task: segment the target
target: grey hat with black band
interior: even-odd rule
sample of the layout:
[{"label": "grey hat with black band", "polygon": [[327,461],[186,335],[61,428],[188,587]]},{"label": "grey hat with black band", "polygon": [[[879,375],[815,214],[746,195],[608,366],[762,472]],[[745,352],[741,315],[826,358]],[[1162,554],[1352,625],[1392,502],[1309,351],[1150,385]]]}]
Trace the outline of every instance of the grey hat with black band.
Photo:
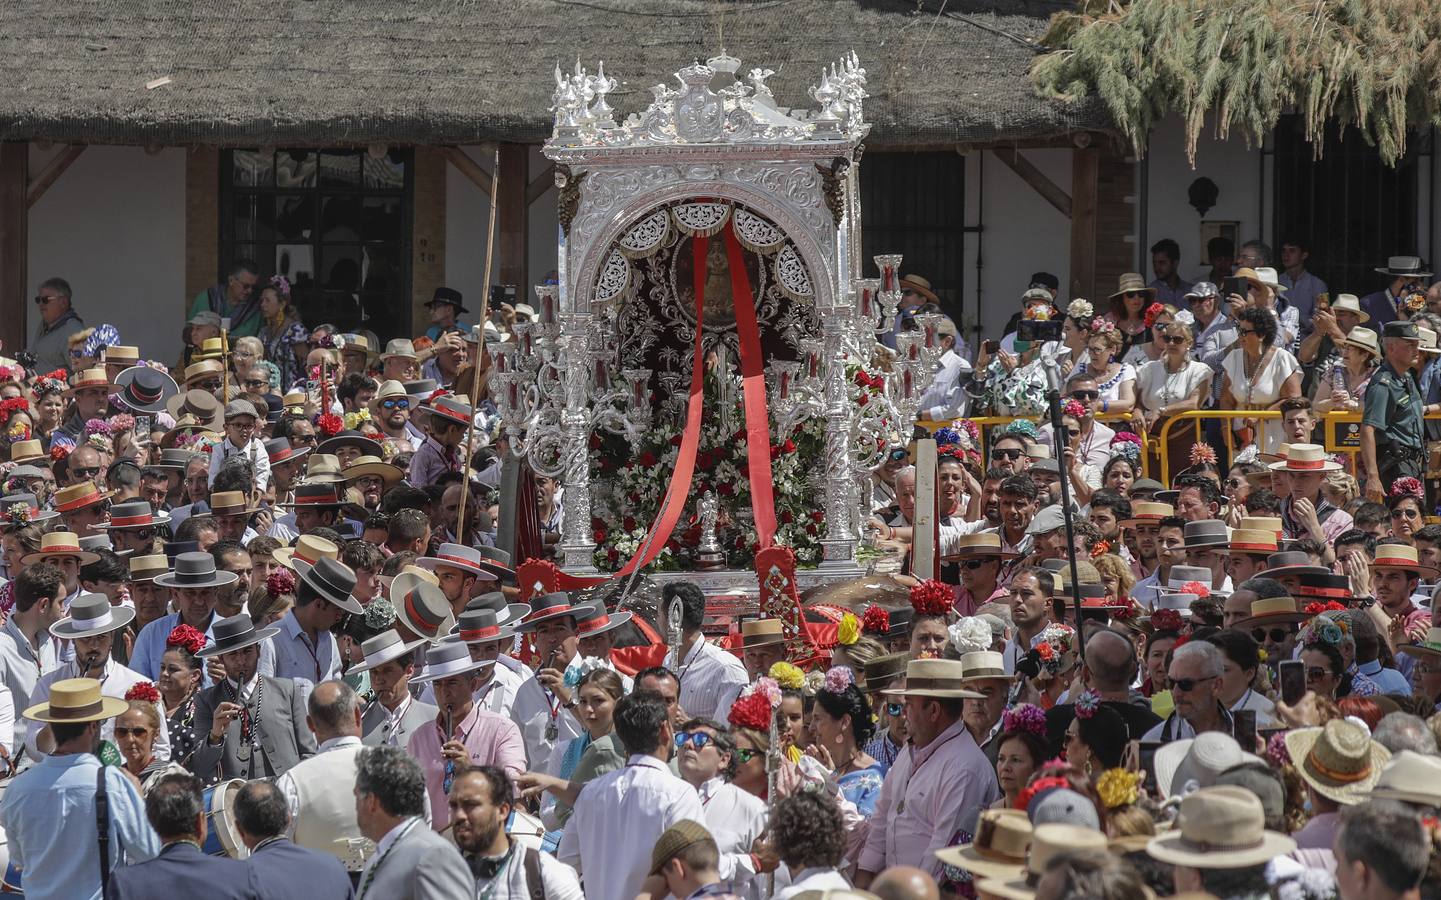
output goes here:
[{"label": "grey hat with black band", "polygon": [[280,629],[274,626],[257,629],[249,615],[243,613],[214,622],[210,631],[214,639],[214,644],[201,650],[196,656],[203,658],[209,658],[243,649],[259,643],[278,633]]}]

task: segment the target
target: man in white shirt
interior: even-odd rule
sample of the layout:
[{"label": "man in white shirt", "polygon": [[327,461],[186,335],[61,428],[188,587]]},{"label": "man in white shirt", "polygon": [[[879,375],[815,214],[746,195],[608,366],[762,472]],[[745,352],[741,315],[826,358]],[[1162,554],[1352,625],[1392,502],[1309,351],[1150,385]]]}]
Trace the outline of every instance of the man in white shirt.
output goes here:
[{"label": "man in white shirt", "polygon": [[679,703],[686,716],[725,722],[731,706],[748,681],[744,665],[732,654],[706,641],[701,629],[705,613],[705,597],[700,588],[692,582],[666,582],[662,592],[662,601],[657,613],[657,625],[663,637],[668,633],[668,611],[675,599],[680,599],[682,635],[678,659],[674,649],[667,653],[663,665],[677,676],[680,686]]},{"label": "man in white shirt", "polygon": [[[475,672],[479,685],[472,696],[475,704],[487,711],[510,717],[516,694],[522,682],[522,678],[500,662],[500,648],[511,644],[514,637],[513,629],[498,626],[495,612],[489,608],[467,609],[459,616],[457,632],[444,639],[443,643],[466,643],[472,662],[496,662]],[[431,703],[434,699],[433,685],[427,684],[421,694],[423,700]]]},{"label": "man in white shirt", "polygon": [[318,743],[317,755],[301,762],[279,777],[276,783],[286,800],[290,816],[289,838],[299,846],[335,856],[348,872],[361,872],[375,845],[360,833],[352,791],[355,782],[356,756],[362,750],[360,701],[353,689],[341,680],[321,682],[311,693],[307,705],[307,724]]},{"label": "man in white shirt", "polygon": [[573,605],[569,596],[561,591],[532,597],[532,611],[515,629],[519,633],[534,632],[539,667],[535,675],[525,680],[518,689],[511,710],[511,718],[522,729],[530,770],[546,772],[553,747],[582,733],[580,723],[567,706],[571,698],[570,689],[564,685],[564,672],[578,656],[579,637],[576,628],[578,619],[592,613],[588,605]]},{"label": "man in white shirt", "polygon": [[919,401],[920,408],[925,417],[934,421],[947,421],[967,414],[970,399],[963,386],[972,371],[972,365],[956,352],[958,334],[954,322],[948,318],[944,318],[937,329],[939,341],[943,351],[939,361],[939,367]]},{"label": "man in white shirt", "polygon": [[[523,846],[506,834],[505,825],[511,812],[515,786],[504,770],[493,766],[478,766],[457,774],[448,797],[454,839],[476,878],[477,895],[492,900],[525,900],[538,895],[551,900],[581,900],[585,897],[574,870],[549,854]],[[542,884],[532,886],[537,878]]]},{"label": "man in white shirt", "polygon": [[673,732],[663,699],[652,691],[637,691],[619,700],[614,711],[615,729],[629,756],[626,767],[589,782],[581,792],[558,849],[557,858],[579,870],[584,880],[586,897],[592,900],[634,900],[650,871],[652,846],[667,829],[681,820],[704,821],[704,809],[694,788],[671,773],[667,765],[673,745]]},{"label": "man in white shirt", "polygon": [[[39,678],[60,667],[57,642],[50,636],[49,627],[65,615],[60,601],[64,590],[64,575],[52,564],[39,564],[24,568],[14,580],[15,606],[0,631],[0,679],[9,690],[15,707],[22,711],[30,706]],[[24,744],[30,721],[22,718],[18,720],[14,739],[7,749],[12,759]]]},{"label": "man in white shirt", "polygon": [[362,742],[368,746],[381,745],[404,748],[415,731],[434,721],[439,711],[435,705],[417,700],[410,690],[410,679],[415,673],[415,648],[426,641],[404,642],[399,633],[392,628],[362,643],[363,661],[351,667],[347,675],[369,672],[373,699],[362,711]]},{"label": "man in white shirt", "polygon": [[712,720],[692,719],[683,724],[677,735],[678,770],[682,778],[698,791],[706,817],[704,823],[714,839],[720,854],[718,865],[719,876],[737,887],[757,874],[752,851],[766,824],[766,804],[758,797],[737,787],[725,779],[724,774],[729,768],[734,749],[729,733]]}]

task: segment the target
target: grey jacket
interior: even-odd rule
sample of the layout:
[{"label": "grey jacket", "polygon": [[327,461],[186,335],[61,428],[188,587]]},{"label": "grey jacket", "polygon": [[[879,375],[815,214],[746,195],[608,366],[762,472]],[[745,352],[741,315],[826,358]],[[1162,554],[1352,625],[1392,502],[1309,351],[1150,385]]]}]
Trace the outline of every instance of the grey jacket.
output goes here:
[{"label": "grey jacket", "polygon": [[83,320],[71,310],[55,324],[47,328],[42,318],[37,316],[36,326],[27,348],[31,352],[36,356],[41,372],[47,372],[58,368],[68,369],[70,360],[68,342],[70,336],[86,328]]},{"label": "grey jacket", "polygon": [[302,760],[315,755],[318,747],[306,724],[306,710],[301,693],[290,679],[279,679],[261,675],[259,720],[261,752],[244,761],[239,754],[242,724],[239,718],[232,721],[221,744],[212,746],[208,740],[215,710],[219,703],[230,700],[224,682],[197,693],[194,726],[198,742],[188,768],[203,779],[215,773],[218,765],[221,778],[255,778],[282,775]]},{"label": "grey jacket", "polygon": [[[400,727],[394,733],[393,745],[404,749],[407,745],[411,735],[428,722],[434,722],[439,711],[436,706],[413,699],[401,718]],[[362,742],[367,746],[379,746],[387,736],[385,726],[389,718],[388,713],[379,700],[366,705],[362,718]]]},{"label": "grey jacket", "polygon": [[357,900],[462,900],[474,896],[475,880],[468,865],[455,846],[435,832],[421,819],[416,818],[410,823],[406,832],[383,854],[376,857],[370,870],[362,875]]}]

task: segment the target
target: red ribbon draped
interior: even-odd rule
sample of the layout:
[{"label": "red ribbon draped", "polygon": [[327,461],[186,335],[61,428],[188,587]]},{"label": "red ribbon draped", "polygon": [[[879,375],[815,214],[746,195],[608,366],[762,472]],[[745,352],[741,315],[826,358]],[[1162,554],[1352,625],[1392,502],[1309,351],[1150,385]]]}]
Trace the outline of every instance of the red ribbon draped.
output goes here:
[{"label": "red ribbon draped", "polygon": [[754,301],[743,254],[732,225],[728,223],[724,232],[729,260],[733,298],[745,298],[744,302],[734,303],[739,344],[747,438],[748,476],[751,490],[753,514],[758,536],[758,551],[772,546],[776,527],[770,448],[770,438],[763,359]]}]

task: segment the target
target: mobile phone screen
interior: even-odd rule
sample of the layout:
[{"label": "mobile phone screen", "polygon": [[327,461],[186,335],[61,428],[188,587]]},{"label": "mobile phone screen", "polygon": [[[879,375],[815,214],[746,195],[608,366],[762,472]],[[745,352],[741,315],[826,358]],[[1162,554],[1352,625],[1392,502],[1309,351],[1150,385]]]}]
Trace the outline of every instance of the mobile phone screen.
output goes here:
[{"label": "mobile phone screen", "polygon": [[1279,663],[1278,671],[1282,697],[1282,701],[1289,706],[1298,703],[1305,694],[1305,668],[1304,663],[1298,660],[1285,660]]}]

